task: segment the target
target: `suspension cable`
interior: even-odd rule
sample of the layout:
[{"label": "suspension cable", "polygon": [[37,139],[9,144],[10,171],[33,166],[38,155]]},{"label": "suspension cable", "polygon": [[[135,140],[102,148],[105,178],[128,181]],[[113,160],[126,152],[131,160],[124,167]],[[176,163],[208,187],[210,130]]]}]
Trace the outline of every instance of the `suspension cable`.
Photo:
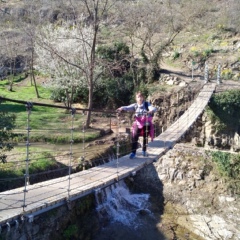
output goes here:
[{"label": "suspension cable", "polygon": [[119,174],[118,170],[119,164],[119,155],[120,157],[119,149],[120,145],[119,140],[119,121],[120,123],[119,117],[120,119],[119,113],[117,113],[117,149],[116,147],[117,153],[116,151],[117,159],[116,163],[117,167],[117,173],[116,171],[117,175],[117,182],[119,179]]},{"label": "suspension cable", "polygon": [[28,102],[26,103],[27,115],[27,134],[26,151],[26,162],[25,179],[24,195],[23,206],[23,212],[26,206],[26,199],[27,187],[29,184],[29,150],[30,142],[29,144],[30,134],[30,116],[32,108],[32,103]]},{"label": "suspension cable", "polygon": [[72,156],[73,158],[72,146],[74,141],[73,139],[74,123],[74,118],[76,110],[73,107],[71,110],[71,133],[70,148],[69,164],[68,168],[69,166],[68,185],[68,200],[70,199],[71,183],[71,174],[72,168],[71,170],[72,166]]},{"label": "suspension cable", "polygon": [[82,141],[83,145],[82,150],[83,148],[83,153],[81,157],[81,162],[83,166],[83,171],[85,168],[85,156],[86,158],[85,153],[85,123],[84,121],[82,125],[83,125],[82,131],[83,133],[83,137]]},{"label": "suspension cable", "polygon": [[[42,103],[32,102],[32,105],[37,106],[42,106],[55,108],[59,108],[69,110],[73,109],[71,108],[73,107],[69,107],[57,105],[48,104]],[[75,108],[75,110],[78,110],[83,112],[87,111],[86,112],[90,111],[93,112],[98,112],[112,114],[116,114],[116,111],[109,111],[96,109],[80,108]],[[7,101],[24,104],[26,103],[25,101],[12,99],[0,96],[0,101]]]}]

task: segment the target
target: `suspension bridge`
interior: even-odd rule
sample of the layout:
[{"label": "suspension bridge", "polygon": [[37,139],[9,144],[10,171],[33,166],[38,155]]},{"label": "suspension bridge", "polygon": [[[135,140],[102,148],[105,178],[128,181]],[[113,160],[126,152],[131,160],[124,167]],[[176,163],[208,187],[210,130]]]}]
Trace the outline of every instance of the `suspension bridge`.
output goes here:
[{"label": "suspension bridge", "polygon": [[[35,216],[68,203],[82,197],[95,192],[129,176],[135,175],[137,171],[149,164],[151,164],[156,161],[177,143],[181,140],[197,119],[207,105],[217,85],[213,83],[205,83],[198,95],[185,112],[170,126],[163,132],[148,144],[148,157],[141,156],[140,148],[137,151],[137,157],[133,159],[129,159],[128,155],[120,157],[98,166],[62,177],[34,184],[29,184],[28,174],[25,180],[25,186],[6,191],[0,193],[0,228],[3,226],[10,228],[12,224],[16,224],[20,221],[26,220],[32,222]],[[27,155],[29,150],[27,145]]]}]

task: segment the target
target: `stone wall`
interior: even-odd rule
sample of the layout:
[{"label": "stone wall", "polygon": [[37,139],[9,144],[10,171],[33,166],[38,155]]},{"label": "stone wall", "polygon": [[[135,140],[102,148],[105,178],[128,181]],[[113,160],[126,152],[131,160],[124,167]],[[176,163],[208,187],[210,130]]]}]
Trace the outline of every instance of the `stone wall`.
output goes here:
[{"label": "stone wall", "polygon": [[45,213],[35,216],[29,219],[22,218],[22,220],[12,222],[8,225],[3,226],[1,230],[0,239],[9,240],[15,240],[19,239],[24,240],[42,239],[47,240],[55,240],[78,239],[91,239],[93,234],[100,228],[100,224],[98,220],[97,215],[95,211],[95,199],[94,195],[89,195],[85,197],[59,207]]}]

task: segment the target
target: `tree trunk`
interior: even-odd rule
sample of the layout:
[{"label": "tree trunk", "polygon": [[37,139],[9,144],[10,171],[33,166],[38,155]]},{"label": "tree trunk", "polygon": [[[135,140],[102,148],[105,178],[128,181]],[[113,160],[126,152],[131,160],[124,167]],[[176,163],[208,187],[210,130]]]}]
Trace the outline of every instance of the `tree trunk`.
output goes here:
[{"label": "tree trunk", "polygon": [[33,65],[33,55],[34,55],[32,50],[31,56],[32,54],[31,59],[31,78],[33,79],[35,90],[37,97],[37,98],[41,98],[40,97],[37,86],[34,72]]},{"label": "tree trunk", "polygon": [[[93,102],[93,96],[92,98],[93,92],[93,87],[89,87],[88,103],[88,109],[93,109],[92,108]],[[85,123],[86,128],[89,128],[91,121],[91,110],[90,110],[87,112],[87,116],[86,125]]]},{"label": "tree trunk", "polygon": [[96,48],[97,36],[99,28],[98,17],[98,4],[96,4],[93,15],[94,17],[94,33],[92,45],[91,49],[90,64],[89,68],[90,66],[89,83],[88,81],[89,87],[89,91],[88,106],[89,112],[88,110],[86,125],[87,129],[90,125],[91,117],[91,111],[93,103],[93,97],[94,79],[94,73],[95,67],[96,61],[95,63],[96,52]]}]

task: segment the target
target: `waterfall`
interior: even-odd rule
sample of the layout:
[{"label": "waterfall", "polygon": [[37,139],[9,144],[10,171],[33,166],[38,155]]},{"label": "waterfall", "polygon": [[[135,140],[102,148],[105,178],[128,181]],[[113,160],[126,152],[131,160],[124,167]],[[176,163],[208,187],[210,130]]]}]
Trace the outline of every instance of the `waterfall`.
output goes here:
[{"label": "waterfall", "polygon": [[[151,212],[148,208],[150,204],[149,203],[149,194],[132,194],[127,187],[123,180],[122,180],[112,185],[111,185],[103,189],[97,190],[95,191],[95,195],[97,206],[97,211],[100,219],[107,221],[114,222],[119,222],[123,224],[128,226],[132,226],[136,229],[140,223],[140,222],[136,220],[139,214],[151,214]],[[136,226],[136,221],[138,223]]]}]

